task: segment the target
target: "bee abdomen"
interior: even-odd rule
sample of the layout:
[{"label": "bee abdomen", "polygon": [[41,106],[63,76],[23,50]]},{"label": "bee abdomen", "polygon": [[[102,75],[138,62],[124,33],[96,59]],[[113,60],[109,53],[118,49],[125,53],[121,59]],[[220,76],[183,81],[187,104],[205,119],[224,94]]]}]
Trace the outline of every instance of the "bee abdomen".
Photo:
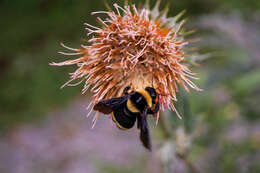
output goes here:
[{"label": "bee abdomen", "polygon": [[136,119],[136,115],[128,111],[126,107],[123,108],[119,109],[118,109],[113,112],[112,115],[113,120],[120,129],[124,130],[132,128],[134,126]]}]

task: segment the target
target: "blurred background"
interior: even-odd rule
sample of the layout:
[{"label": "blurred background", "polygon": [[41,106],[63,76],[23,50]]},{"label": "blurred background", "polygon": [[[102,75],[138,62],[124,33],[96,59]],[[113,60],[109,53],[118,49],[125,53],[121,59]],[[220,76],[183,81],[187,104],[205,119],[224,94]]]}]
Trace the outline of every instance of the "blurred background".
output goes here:
[{"label": "blurred background", "polygon": [[[91,119],[86,119],[89,94],[81,95],[82,86],[60,88],[68,79],[67,73],[72,72],[77,67],[55,67],[47,65],[54,61],[58,62],[72,58],[56,54],[65,49],[60,46],[61,42],[70,47],[77,48],[87,40],[87,33],[84,29],[83,23],[87,22],[96,26],[95,16],[91,16],[90,12],[106,10],[104,1],[76,0],[4,0],[0,1],[0,51],[0,173],[7,173],[72,173],[86,173],[149,172],[154,173],[171,171],[179,173],[194,172],[208,172],[213,173],[223,172],[256,173],[260,172],[260,66],[260,0],[193,0],[171,1],[169,16],[173,16],[186,9],[185,17],[189,18],[184,27],[199,31],[188,38],[201,38],[201,41],[194,44],[202,55],[211,55],[197,57],[199,65],[191,68],[198,73],[200,80],[195,82],[205,91],[185,93],[181,91],[178,98],[177,107],[184,120],[177,119],[175,113],[168,112],[160,125],[156,127],[153,120],[149,120],[154,149],[152,153],[147,152],[140,143],[137,130],[119,131],[107,116],[101,116],[94,129],[91,129]],[[114,0],[107,3],[111,5],[115,3],[122,5],[124,1]],[[163,0],[162,7],[168,2]],[[132,0],[136,4],[142,2]],[[151,0],[151,5],[156,2]]]}]

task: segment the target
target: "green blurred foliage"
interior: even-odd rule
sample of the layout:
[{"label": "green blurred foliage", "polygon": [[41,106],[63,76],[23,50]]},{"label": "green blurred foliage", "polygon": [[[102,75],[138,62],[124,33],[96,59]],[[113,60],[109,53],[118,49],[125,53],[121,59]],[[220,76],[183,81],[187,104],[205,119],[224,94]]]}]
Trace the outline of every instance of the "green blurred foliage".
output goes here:
[{"label": "green blurred foliage", "polygon": [[89,6],[87,1],[83,4],[79,1],[6,1],[1,5],[0,16],[5,16],[4,23],[0,29],[1,37],[1,50],[0,58],[1,74],[0,79],[1,83],[0,98],[1,111],[0,124],[0,130],[7,129],[18,123],[29,121],[33,119],[37,119],[47,112],[61,104],[63,104],[72,99],[79,93],[81,87],[73,87],[60,90],[59,87],[69,78],[63,74],[74,71],[74,67],[64,68],[57,68],[47,65],[51,62],[64,60],[64,56],[57,55],[56,52],[64,49],[58,44],[65,41],[68,45],[77,47],[82,39],[85,35],[82,23],[84,23],[91,10],[95,10],[95,6]]}]

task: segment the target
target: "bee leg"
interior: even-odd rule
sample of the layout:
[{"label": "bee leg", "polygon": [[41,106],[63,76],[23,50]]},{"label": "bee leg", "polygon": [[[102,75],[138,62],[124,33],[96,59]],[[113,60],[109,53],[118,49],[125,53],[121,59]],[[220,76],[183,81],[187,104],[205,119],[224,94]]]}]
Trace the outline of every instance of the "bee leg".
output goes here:
[{"label": "bee leg", "polygon": [[141,119],[141,124],[140,135],[140,139],[142,142],[145,148],[146,148],[151,151],[151,144],[149,132],[148,125],[146,117],[147,117],[147,108],[145,108],[145,110],[143,112]]},{"label": "bee leg", "polygon": [[160,108],[159,102],[158,102],[155,107],[154,110],[148,109],[147,112],[149,114],[154,114],[158,112]]},{"label": "bee leg", "polygon": [[123,91],[124,95],[128,95],[129,94],[128,91],[129,91],[131,87],[129,86],[126,87],[126,89],[125,87]]},{"label": "bee leg", "polygon": [[141,121],[142,119],[140,114],[138,115],[137,116],[137,128],[140,129],[141,125]]}]

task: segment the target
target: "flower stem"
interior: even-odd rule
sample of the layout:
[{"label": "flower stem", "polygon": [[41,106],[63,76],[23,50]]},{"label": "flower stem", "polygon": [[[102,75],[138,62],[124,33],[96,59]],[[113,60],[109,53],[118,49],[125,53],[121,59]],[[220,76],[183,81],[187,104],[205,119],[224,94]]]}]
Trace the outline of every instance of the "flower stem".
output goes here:
[{"label": "flower stem", "polygon": [[191,160],[189,159],[187,154],[182,155],[176,154],[177,157],[183,161],[192,173],[201,173],[201,171],[199,171],[197,167],[193,164]]},{"label": "flower stem", "polygon": [[171,134],[171,132],[170,128],[167,123],[164,115],[163,115],[161,116],[160,117],[160,121],[159,121],[162,132],[165,139],[167,139],[172,138],[170,137],[174,134]]},{"label": "flower stem", "polygon": [[[172,151],[174,156],[182,160],[190,171],[190,172],[195,173],[202,173],[198,169],[192,162],[189,158],[187,152],[181,154],[177,153],[175,148],[173,148],[169,151]],[[161,116],[160,119],[160,126],[164,137],[165,143],[168,141],[172,141],[171,138],[172,138],[176,135],[173,134],[174,132],[167,123],[165,116]],[[173,172],[172,168],[171,167],[171,163],[168,161],[167,163],[161,156],[160,160],[162,164],[164,173],[168,173]],[[171,145],[169,146],[176,147],[175,145]]]}]

